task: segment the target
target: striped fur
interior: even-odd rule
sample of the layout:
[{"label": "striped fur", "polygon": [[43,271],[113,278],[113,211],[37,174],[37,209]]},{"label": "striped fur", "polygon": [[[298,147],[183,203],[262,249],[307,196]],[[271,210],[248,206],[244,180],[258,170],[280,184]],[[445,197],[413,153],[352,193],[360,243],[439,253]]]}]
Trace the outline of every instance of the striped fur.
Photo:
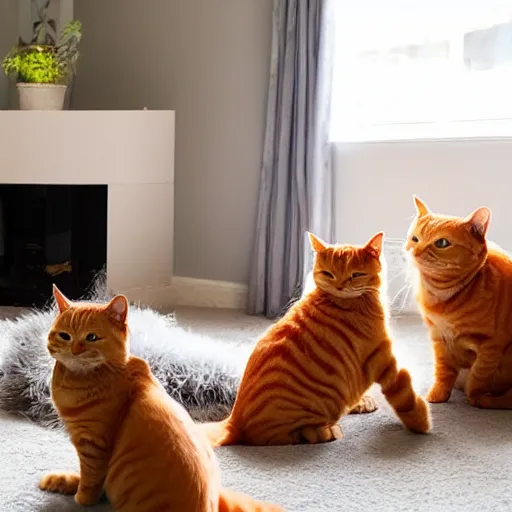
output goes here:
[{"label": "striped fur", "polygon": [[417,215],[410,226],[406,248],[417,271],[417,300],[430,334],[435,356],[435,374],[433,384],[427,395],[427,400],[433,403],[447,402],[454,386],[464,389],[470,404],[482,408],[512,409],[512,403],[512,269],[512,258],[501,249],[486,241],[486,235],[492,214],[488,208],[479,208],[467,217],[453,217],[431,213],[425,203],[415,197]]},{"label": "striped fur", "polygon": [[310,238],[316,254],[313,276],[316,286],[293,306],[284,317],[269,329],[258,342],[248,362],[231,415],[222,422],[202,424],[214,446],[230,444],[270,445],[328,442],[343,437],[338,420],[359,404],[369,402],[364,394],[373,383],[379,383],[387,399],[405,426],[415,432],[425,433],[430,427],[429,409],[425,401],[414,393],[408,371],[398,369],[388,332],[385,311],[380,297],[382,268],[380,260],[383,234],[379,232],[364,246],[329,246],[310,234]]},{"label": "striped fur", "polygon": [[115,297],[106,305],[87,303],[71,303],[55,288],[55,296],[60,312],[51,329],[48,338],[48,350],[56,360],[52,378],[52,397],[78,454],[80,465],[80,475],[57,473],[44,476],[39,483],[42,490],[74,495],[77,503],[87,507],[95,504],[105,492],[116,512],[147,512],[280,511],[279,507],[257,502],[246,496],[221,488],[220,475],[211,445],[183,407],[170,397],[152,373],[146,361],[130,355],[127,340],[127,300],[122,296]]}]

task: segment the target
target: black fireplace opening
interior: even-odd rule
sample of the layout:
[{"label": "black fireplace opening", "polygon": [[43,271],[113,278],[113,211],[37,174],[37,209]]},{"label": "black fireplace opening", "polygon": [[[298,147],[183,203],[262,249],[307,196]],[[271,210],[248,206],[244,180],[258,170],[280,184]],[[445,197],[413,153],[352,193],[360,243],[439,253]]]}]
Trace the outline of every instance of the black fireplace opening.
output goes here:
[{"label": "black fireplace opening", "polygon": [[45,305],[51,297],[53,282],[70,298],[75,299],[85,296],[98,273],[106,270],[107,246],[107,185],[5,185],[0,185],[0,305],[38,307]]}]

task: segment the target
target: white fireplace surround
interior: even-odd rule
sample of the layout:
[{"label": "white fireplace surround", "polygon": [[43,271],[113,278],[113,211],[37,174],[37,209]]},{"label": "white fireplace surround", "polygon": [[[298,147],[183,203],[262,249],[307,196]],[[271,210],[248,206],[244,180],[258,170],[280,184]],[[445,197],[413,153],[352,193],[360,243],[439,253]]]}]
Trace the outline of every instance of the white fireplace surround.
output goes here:
[{"label": "white fireplace surround", "polygon": [[173,111],[0,111],[0,183],[5,184],[108,184],[107,241],[107,284],[115,293],[124,293],[133,301],[141,301],[154,307],[171,305],[172,300],[170,292],[173,264],[174,164],[174,138],[175,116]]}]

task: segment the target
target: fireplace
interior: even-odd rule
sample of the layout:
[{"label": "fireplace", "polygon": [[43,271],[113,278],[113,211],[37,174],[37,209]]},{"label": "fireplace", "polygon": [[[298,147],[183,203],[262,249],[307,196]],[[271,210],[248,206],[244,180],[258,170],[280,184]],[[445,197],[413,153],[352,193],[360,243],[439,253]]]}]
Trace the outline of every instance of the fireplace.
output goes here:
[{"label": "fireplace", "polygon": [[107,254],[107,209],[108,185],[59,185],[5,184],[0,186],[0,305],[21,306],[43,306],[51,296],[53,282],[70,298],[79,298],[86,293],[95,276],[106,268]]},{"label": "fireplace", "polygon": [[172,289],[174,221],[174,112],[145,110],[88,111],[84,110],[40,111],[9,111],[0,111],[0,222],[1,228],[0,304],[39,304],[50,296],[53,281],[73,298],[78,298],[90,282],[91,276],[97,269],[106,268],[106,286],[111,293],[124,293],[132,302],[141,301],[154,307],[171,308],[176,304]]}]

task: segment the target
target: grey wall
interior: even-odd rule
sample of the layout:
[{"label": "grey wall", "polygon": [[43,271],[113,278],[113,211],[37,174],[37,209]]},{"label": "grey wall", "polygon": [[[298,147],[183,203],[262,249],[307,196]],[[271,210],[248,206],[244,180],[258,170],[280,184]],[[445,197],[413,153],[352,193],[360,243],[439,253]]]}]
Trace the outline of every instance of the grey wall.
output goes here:
[{"label": "grey wall", "polygon": [[152,0],[148,3],[137,0],[75,0],[75,17],[83,22],[84,31],[83,48],[73,99],[73,107],[81,109],[120,109],[127,108],[174,109],[176,113],[175,241],[175,275],[240,282],[247,282],[253,240],[264,129],[272,27],[272,0]]},{"label": "grey wall", "polygon": [[[17,43],[18,25],[18,0],[0,0],[0,62],[10,49]],[[7,109],[9,94],[9,83],[2,70],[0,68],[0,109]]]}]

